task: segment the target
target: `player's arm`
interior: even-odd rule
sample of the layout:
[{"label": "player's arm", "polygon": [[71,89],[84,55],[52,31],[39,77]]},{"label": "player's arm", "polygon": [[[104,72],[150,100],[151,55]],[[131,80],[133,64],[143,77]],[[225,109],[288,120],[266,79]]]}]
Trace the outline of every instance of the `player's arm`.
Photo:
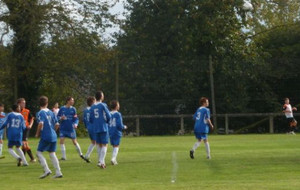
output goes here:
[{"label": "player's arm", "polygon": [[212,131],[214,127],[210,119],[207,119],[207,123],[208,123],[211,129]]},{"label": "player's arm", "polygon": [[297,108],[295,107],[292,108],[293,111],[297,111]]},{"label": "player's arm", "polygon": [[38,138],[40,136],[40,132],[43,126],[43,122],[39,122],[36,133],[35,137]]},{"label": "player's arm", "polygon": [[8,117],[7,118],[2,124],[2,126],[0,123],[0,130],[4,129],[7,125]]},{"label": "player's arm", "polygon": [[283,111],[281,112],[286,113],[290,113],[292,112],[285,109],[287,108],[286,104],[284,104],[283,109]]},{"label": "player's arm", "polygon": [[127,126],[123,124],[123,121],[121,113],[120,113],[117,118],[116,123],[118,129],[120,130],[127,129]]},{"label": "player's arm", "polygon": [[105,114],[106,116],[106,122],[109,123],[111,118],[111,114],[108,109],[106,105],[105,107],[103,104]]},{"label": "player's arm", "polygon": [[75,111],[73,118],[73,126],[76,130],[79,123],[79,120],[76,109],[74,109]]},{"label": "player's arm", "polygon": [[29,119],[28,117],[29,122],[28,129],[31,129],[34,122],[34,117],[32,115],[30,111],[29,112]]},{"label": "player's arm", "polygon": [[62,116],[62,112],[63,108],[59,109],[59,111],[57,115],[57,119],[60,121],[67,119],[66,118],[63,114]]}]

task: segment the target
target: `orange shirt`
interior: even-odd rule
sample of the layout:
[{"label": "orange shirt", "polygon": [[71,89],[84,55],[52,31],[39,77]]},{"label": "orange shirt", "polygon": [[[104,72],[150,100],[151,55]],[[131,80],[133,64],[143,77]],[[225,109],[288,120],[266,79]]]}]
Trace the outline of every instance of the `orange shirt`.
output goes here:
[{"label": "orange shirt", "polygon": [[29,110],[25,108],[21,110],[21,114],[23,115],[25,122],[26,127],[28,127],[30,123],[30,122],[32,119],[32,117],[30,113],[30,110]]}]

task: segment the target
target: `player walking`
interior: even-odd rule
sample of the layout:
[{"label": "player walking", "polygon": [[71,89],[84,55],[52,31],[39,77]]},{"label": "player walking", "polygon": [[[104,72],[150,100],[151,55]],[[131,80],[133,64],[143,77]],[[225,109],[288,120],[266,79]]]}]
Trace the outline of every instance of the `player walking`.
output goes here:
[{"label": "player walking", "polygon": [[58,119],[60,123],[60,144],[61,148],[62,156],[61,160],[66,160],[66,150],[64,142],[65,142],[65,138],[71,138],[74,145],[80,157],[85,160],[84,155],[83,157],[82,152],[79,144],[77,141],[75,128],[76,130],[79,122],[79,120],[77,116],[77,112],[75,107],[73,107],[74,103],[74,98],[72,97],[68,97],[67,96],[66,105],[61,107],[58,113]]},{"label": "player walking", "polygon": [[90,110],[91,106],[95,103],[95,99],[94,97],[90,97],[87,99],[87,103],[88,107],[84,109],[84,119],[83,119],[85,127],[87,128],[88,132],[91,142],[91,143],[88,148],[88,150],[85,156],[85,160],[89,163],[90,163],[90,156],[96,144],[95,137],[92,124],[90,122]]},{"label": "player walking", "polygon": [[127,129],[127,126],[123,124],[123,121],[121,113],[119,112],[120,106],[119,102],[115,100],[114,99],[111,103],[111,118],[109,126],[109,130],[110,142],[113,147],[112,157],[111,161],[112,165],[114,165],[118,164],[116,159],[118,154],[120,142],[122,135],[122,130]]},{"label": "player walking", "polygon": [[92,123],[95,136],[96,142],[98,146],[97,148],[99,160],[98,166],[104,169],[106,168],[105,161],[105,156],[106,158],[108,140],[109,136],[108,131],[108,124],[111,118],[111,115],[108,109],[106,104],[102,102],[104,98],[104,95],[102,91],[98,91],[95,96],[96,100],[96,103],[91,107],[90,112],[90,122]]},{"label": "player walking", "polygon": [[[6,115],[4,112],[4,104],[0,103],[0,126],[4,123]],[[0,130],[0,159],[1,159],[5,158],[6,157],[2,155],[3,149],[3,140],[4,130]]]},{"label": "player walking", "polygon": [[60,167],[59,162],[55,153],[56,151],[56,147],[57,137],[56,130],[58,129],[59,125],[57,118],[52,111],[51,111],[47,108],[48,106],[48,98],[45,96],[41,96],[39,100],[40,110],[36,115],[38,126],[37,131],[35,136],[38,137],[40,136],[40,139],[37,150],[37,154],[39,161],[41,165],[44,169],[44,174],[40,176],[40,180],[50,175],[51,174],[51,170],[49,168],[46,160],[42,153],[42,152],[47,151],[49,152],[49,155],[54,167],[56,170],[56,175],[52,178],[59,178],[63,177]]},{"label": "player walking", "polygon": [[193,147],[190,151],[190,156],[193,160],[194,158],[194,154],[195,150],[199,147],[202,140],[204,141],[205,146],[207,155],[207,159],[211,159],[209,142],[208,141],[208,135],[210,128],[213,129],[213,126],[210,119],[210,111],[207,107],[209,106],[209,102],[207,98],[205,97],[201,97],[200,100],[200,108],[198,108],[196,112],[193,117],[193,118],[195,121],[194,130],[195,136],[197,140]]},{"label": "player walking", "polygon": [[31,160],[29,161],[32,162],[36,162],[36,161],[32,153],[31,149],[29,145],[28,138],[29,138],[30,130],[31,129],[34,122],[34,118],[30,112],[30,110],[28,109],[26,109],[26,102],[24,98],[20,98],[17,100],[17,104],[21,107],[21,113],[23,116],[25,121],[26,129],[24,130],[23,137],[23,144],[22,149],[25,156],[27,152]]},{"label": "player walking", "polygon": [[[23,152],[20,148],[21,145],[22,147],[22,142],[23,132],[26,128],[24,119],[20,112],[21,109],[19,105],[15,104],[12,107],[13,112],[9,113],[4,123],[0,126],[0,130],[4,129],[5,127],[7,128],[8,148],[9,153],[18,160],[17,166],[21,166],[23,162],[23,166],[28,166],[28,163]],[[16,146],[16,150],[18,154],[13,150],[13,146]]]},{"label": "player walking", "polygon": [[285,104],[283,106],[283,113],[285,114],[287,122],[287,134],[289,134],[296,135],[294,131],[295,126],[296,128],[297,122],[294,118],[293,115],[293,111],[297,111],[297,108],[296,107],[292,107],[290,103],[289,98],[285,98]]}]

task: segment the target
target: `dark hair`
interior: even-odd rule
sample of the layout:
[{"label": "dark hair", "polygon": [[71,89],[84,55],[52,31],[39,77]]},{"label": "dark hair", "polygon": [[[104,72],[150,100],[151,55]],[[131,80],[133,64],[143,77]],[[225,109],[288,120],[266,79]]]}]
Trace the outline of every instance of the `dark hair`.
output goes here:
[{"label": "dark hair", "polygon": [[39,105],[42,107],[46,106],[48,103],[48,97],[44,96],[41,96],[39,99]]},{"label": "dark hair", "polygon": [[203,103],[207,103],[205,102],[209,99],[205,97],[201,97],[199,102],[201,106],[205,104]]},{"label": "dark hair", "polygon": [[12,109],[15,113],[17,110],[18,107],[19,109],[19,105],[18,104],[14,104],[12,105]]},{"label": "dark hair", "polygon": [[72,96],[68,96],[66,99],[66,103],[67,103],[72,99],[74,98]]},{"label": "dark hair", "polygon": [[0,103],[0,107],[4,107],[4,104]]},{"label": "dark hair", "polygon": [[16,103],[19,104],[23,101],[25,101],[25,98],[20,98],[18,99],[17,99]]},{"label": "dark hair", "polygon": [[87,104],[88,106],[92,106],[95,100],[95,99],[96,98],[91,96],[87,98]]},{"label": "dark hair", "polygon": [[110,108],[112,109],[116,109],[117,106],[119,102],[116,100],[112,100],[110,103]]},{"label": "dark hair", "polygon": [[99,101],[101,100],[103,93],[101,90],[99,91],[97,91],[95,95],[96,100]]}]

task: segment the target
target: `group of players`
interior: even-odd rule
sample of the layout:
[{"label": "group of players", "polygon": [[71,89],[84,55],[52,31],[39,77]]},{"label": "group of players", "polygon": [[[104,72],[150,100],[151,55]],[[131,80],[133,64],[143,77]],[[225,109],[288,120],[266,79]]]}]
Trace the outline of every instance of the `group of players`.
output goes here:
[{"label": "group of players", "polygon": [[[122,135],[122,130],[128,128],[123,124],[121,112],[119,112],[120,106],[119,102],[115,100],[110,103],[111,111],[109,111],[107,104],[103,103],[104,95],[102,91],[97,91],[94,97],[89,97],[87,100],[88,107],[84,110],[84,115],[83,122],[88,131],[91,142],[85,155],[83,155],[79,144],[76,137],[76,130],[78,126],[79,120],[76,109],[74,106],[74,98],[70,97],[66,98],[66,104],[59,109],[57,105],[53,110],[48,109],[48,98],[44,96],[39,97],[39,103],[40,109],[36,115],[36,120],[38,125],[35,137],[40,137],[36,155],[45,172],[40,177],[41,179],[47,177],[52,173],[48,166],[45,158],[42,153],[46,151],[48,152],[53,165],[56,170],[56,174],[52,178],[59,178],[63,177],[56,153],[57,135],[56,131],[59,129],[60,146],[62,155],[61,161],[67,160],[65,142],[65,138],[70,138],[75,146],[78,153],[81,158],[88,163],[90,163],[90,156],[95,146],[97,146],[98,158],[98,166],[103,169],[106,169],[105,159],[107,151],[107,147],[109,139],[113,148],[111,161],[112,165],[116,165],[120,142]],[[25,157],[26,152],[30,157],[32,163],[36,161],[33,156],[27,141],[29,130],[32,126],[34,119],[31,115],[29,110],[25,108],[25,99],[21,98],[12,107],[12,112],[6,115],[4,113],[4,105],[0,103],[0,112],[1,116],[0,125],[0,155],[3,159],[2,153],[3,141],[2,142],[3,130],[6,127],[8,143],[8,151],[17,161],[17,166],[27,166],[29,165]],[[16,148],[16,153],[13,149],[14,145]]]}]

